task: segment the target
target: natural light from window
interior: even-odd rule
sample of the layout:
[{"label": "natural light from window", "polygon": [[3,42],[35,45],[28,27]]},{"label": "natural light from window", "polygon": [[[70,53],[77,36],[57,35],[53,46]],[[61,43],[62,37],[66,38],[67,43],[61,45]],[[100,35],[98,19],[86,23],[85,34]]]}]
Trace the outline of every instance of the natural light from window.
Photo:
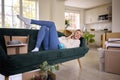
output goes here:
[{"label": "natural light from window", "polygon": [[65,12],[65,21],[66,29],[74,30],[79,29],[80,29],[80,14],[79,13]]},{"label": "natural light from window", "polygon": [[[24,28],[24,26],[23,22],[19,22],[21,21],[15,16],[18,15],[22,15],[29,18],[37,19],[38,17],[38,6],[37,2],[38,4],[37,0],[32,1],[34,0],[2,0],[0,3],[0,27],[5,28]],[[4,2],[4,5],[1,5],[3,4]],[[2,4],[1,3],[2,1]]]}]

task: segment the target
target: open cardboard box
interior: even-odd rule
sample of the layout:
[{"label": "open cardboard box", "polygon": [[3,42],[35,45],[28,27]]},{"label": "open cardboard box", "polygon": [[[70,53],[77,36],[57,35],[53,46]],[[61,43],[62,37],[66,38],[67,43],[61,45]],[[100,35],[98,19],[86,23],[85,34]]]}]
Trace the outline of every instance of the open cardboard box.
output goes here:
[{"label": "open cardboard box", "polygon": [[[28,41],[29,37],[27,36],[4,36],[6,46],[7,50],[7,54],[9,55],[18,54],[22,54],[27,53],[28,47],[28,43],[29,39]],[[19,41],[23,44],[15,44],[9,45],[8,43],[12,38],[12,41]]]},{"label": "open cardboard box", "polygon": [[[39,76],[40,74],[39,69],[35,70],[23,73],[22,76],[22,80],[30,80],[36,76]],[[51,76],[52,80],[56,80],[56,75],[54,73],[50,72],[47,73]]]}]

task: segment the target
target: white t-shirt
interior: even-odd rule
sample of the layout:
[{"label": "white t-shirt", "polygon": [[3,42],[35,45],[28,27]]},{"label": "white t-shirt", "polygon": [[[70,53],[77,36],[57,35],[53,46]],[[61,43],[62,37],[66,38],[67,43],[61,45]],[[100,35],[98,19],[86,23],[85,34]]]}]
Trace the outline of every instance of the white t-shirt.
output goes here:
[{"label": "white t-shirt", "polygon": [[64,44],[64,48],[72,48],[79,47],[80,43],[80,40],[70,39],[66,38],[68,37],[63,36],[58,38],[60,39],[59,40],[61,44]]}]

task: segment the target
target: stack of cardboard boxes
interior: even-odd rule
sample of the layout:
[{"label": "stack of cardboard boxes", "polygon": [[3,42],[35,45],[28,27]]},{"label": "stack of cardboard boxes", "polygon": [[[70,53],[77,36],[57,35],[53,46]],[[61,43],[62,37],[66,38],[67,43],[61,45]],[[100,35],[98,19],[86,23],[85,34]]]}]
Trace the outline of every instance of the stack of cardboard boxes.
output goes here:
[{"label": "stack of cardboard boxes", "polygon": [[105,45],[105,41],[108,41],[108,39],[113,38],[120,38],[120,33],[106,33],[102,35],[102,39],[100,40],[104,41],[102,43],[102,47],[101,51],[99,49],[99,54],[101,52],[101,54],[102,54],[104,59],[101,61],[104,61],[100,63],[102,64],[103,63],[102,67],[105,72],[116,73],[116,74],[120,74],[120,62],[119,64],[120,58],[120,47],[114,47],[116,46],[111,47],[107,47],[106,49]]}]

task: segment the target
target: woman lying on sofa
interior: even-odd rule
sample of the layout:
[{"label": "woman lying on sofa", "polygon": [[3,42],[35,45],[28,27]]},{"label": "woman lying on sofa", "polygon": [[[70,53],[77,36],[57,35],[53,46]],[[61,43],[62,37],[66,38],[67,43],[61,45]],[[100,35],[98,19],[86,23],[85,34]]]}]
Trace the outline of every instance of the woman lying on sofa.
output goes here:
[{"label": "woman lying on sofa", "polygon": [[32,51],[33,52],[39,51],[39,47],[40,47],[42,42],[43,42],[43,46],[44,50],[52,50],[57,49],[70,48],[79,47],[80,43],[80,40],[79,40],[82,36],[83,32],[82,34],[81,30],[77,30],[74,32],[68,37],[63,36],[58,38],[58,33],[57,35],[56,27],[54,23],[55,22],[49,21],[35,20],[26,18],[22,16],[18,15],[16,16],[26,24],[24,25],[30,26],[30,24],[35,24],[41,26],[41,27],[38,33],[37,40],[35,47]]}]

